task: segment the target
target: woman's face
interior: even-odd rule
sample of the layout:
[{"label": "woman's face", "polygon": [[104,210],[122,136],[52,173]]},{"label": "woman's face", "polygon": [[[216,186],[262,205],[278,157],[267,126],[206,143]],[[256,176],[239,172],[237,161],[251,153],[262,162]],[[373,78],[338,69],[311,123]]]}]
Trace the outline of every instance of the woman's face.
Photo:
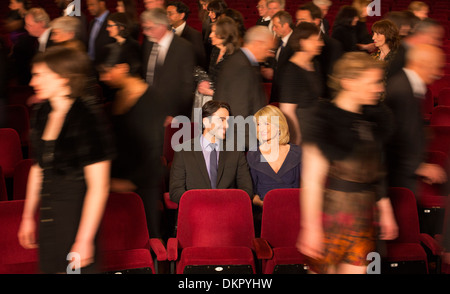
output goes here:
[{"label": "woman's face", "polygon": [[217,20],[217,16],[215,12],[211,11],[208,11],[208,15],[210,18],[211,22],[215,22]]},{"label": "woman's face", "polygon": [[70,87],[68,84],[69,80],[52,71],[45,63],[38,63],[33,65],[32,70],[32,77],[30,83],[30,85],[34,90],[36,98],[40,100],[44,100],[64,96],[69,96],[71,93]]},{"label": "woman's face", "polygon": [[358,100],[358,104],[363,105],[375,105],[379,102],[380,94],[384,91],[383,78],[384,73],[382,69],[375,69],[370,69],[364,72],[357,78],[350,81],[350,86],[349,90],[354,93]]},{"label": "woman's face", "polygon": [[375,32],[374,32],[373,36],[372,40],[373,39],[375,46],[379,48],[386,44],[386,40],[385,35]]},{"label": "woman's face", "polygon": [[118,64],[117,65],[110,67],[105,67],[101,70],[100,75],[100,81],[101,81],[110,86],[113,88],[119,88],[121,84],[120,82],[125,78],[124,72],[125,70],[124,65]]},{"label": "woman's face", "polygon": [[300,47],[302,51],[310,53],[314,56],[319,55],[321,52],[322,48],[324,45],[322,38],[318,35],[311,35],[309,38],[300,40]]},{"label": "woman's face", "polygon": [[125,9],[123,1],[117,1],[116,11],[119,13],[125,13]]},{"label": "woman's face", "polygon": [[279,128],[277,124],[272,122],[272,119],[278,119],[278,117],[272,117],[269,121],[267,117],[259,117],[258,120],[257,124],[257,128],[258,138],[260,142],[274,142],[274,140],[279,141]]},{"label": "woman's face", "polygon": [[216,34],[216,25],[212,25],[211,30],[210,36],[212,45],[215,46],[222,45],[224,41],[223,39],[219,38]]},{"label": "woman's face", "polygon": [[10,0],[9,9],[13,11],[15,10],[19,10],[19,9],[23,8],[23,4],[21,3],[19,3],[15,0]]},{"label": "woman's face", "polygon": [[119,26],[117,24],[110,20],[108,20],[107,23],[106,30],[107,30],[110,37],[115,38],[119,36],[119,31],[120,33]]}]

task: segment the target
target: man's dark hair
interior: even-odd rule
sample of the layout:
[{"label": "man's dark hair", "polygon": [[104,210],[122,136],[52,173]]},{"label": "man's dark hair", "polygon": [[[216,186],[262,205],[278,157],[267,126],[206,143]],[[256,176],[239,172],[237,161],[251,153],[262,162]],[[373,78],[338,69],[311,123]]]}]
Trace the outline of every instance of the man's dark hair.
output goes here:
[{"label": "man's dark hair", "polygon": [[168,1],[167,7],[170,6],[175,6],[178,13],[184,13],[185,15],[183,19],[184,19],[185,22],[188,18],[190,14],[190,10],[188,6],[184,3],[180,1],[170,1],[169,3]]},{"label": "man's dark hair", "polygon": [[319,7],[312,2],[308,2],[298,7],[298,10],[305,10],[309,11],[313,20],[316,19],[321,19],[322,17],[322,13]]},{"label": "man's dark hair", "polygon": [[231,116],[231,111],[230,107],[228,103],[222,101],[210,100],[203,105],[202,110],[202,120],[205,118],[210,117],[221,108],[223,108],[227,109]]}]

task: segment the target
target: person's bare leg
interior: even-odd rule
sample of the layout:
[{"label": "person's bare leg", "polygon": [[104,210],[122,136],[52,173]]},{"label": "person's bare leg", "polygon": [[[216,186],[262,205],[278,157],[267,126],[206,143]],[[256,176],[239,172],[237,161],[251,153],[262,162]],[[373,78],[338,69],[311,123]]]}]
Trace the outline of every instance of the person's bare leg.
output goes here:
[{"label": "person's bare leg", "polygon": [[367,272],[367,267],[365,266],[358,266],[347,264],[339,264],[336,270],[336,274],[366,274]]}]

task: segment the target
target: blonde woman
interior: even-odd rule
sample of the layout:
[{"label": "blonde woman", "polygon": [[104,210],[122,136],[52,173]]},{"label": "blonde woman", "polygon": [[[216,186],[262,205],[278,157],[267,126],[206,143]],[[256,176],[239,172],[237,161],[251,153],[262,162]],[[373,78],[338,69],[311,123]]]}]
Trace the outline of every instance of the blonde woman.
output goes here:
[{"label": "blonde woman", "polygon": [[300,184],[301,162],[301,147],[289,143],[290,139],[289,130],[286,118],[278,108],[272,105],[267,105],[254,114],[254,118],[257,129],[258,149],[247,152],[247,160],[251,173],[253,184],[254,197],[253,199],[255,218],[258,221],[262,211],[264,196],[271,190],[281,188],[299,188]]},{"label": "blonde woman", "polygon": [[[331,83],[337,94],[333,100],[320,102],[314,114],[314,119],[309,129],[304,135],[302,148],[303,152],[301,186],[301,228],[297,246],[300,252],[307,256],[311,271],[317,273],[345,273],[349,274],[366,273],[368,252],[376,251],[377,232],[380,239],[387,240],[396,238],[398,230],[389,199],[384,188],[383,146],[390,135],[391,123],[391,115],[386,108],[379,104],[379,96],[383,89],[382,79],[383,73],[383,65],[364,52],[352,52],[346,54],[335,65]],[[379,216],[374,215],[375,208],[379,211]],[[379,222],[379,228],[374,225],[375,221]]]}]

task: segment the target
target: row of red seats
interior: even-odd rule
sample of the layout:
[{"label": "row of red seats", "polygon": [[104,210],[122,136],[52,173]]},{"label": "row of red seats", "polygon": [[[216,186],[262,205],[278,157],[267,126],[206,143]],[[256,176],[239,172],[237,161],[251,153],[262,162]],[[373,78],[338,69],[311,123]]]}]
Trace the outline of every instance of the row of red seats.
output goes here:
[{"label": "row of red seats", "polygon": [[[166,248],[159,239],[150,239],[146,227],[145,213],[139,196],[133,193],[111,194],[99,232],[100,248],[99,258],[102,272],[119,272],[158,273],[158,262],[167,261],[172,262],[172,273],[182,274],[193,273],[251,274],[260,273],[266,274],[281,273],[305,273],[307,269],[306,258],[296,250],[296,242],[300,228],[300,205],[301,189],[278,189],[270,192],[266,195],[263,212],[261,237],[255,238],[251,202],[247,194],[241,190],[195,190],[186,192],[180,202],[178,217],[178,228],[176,237],[168,239]],[[437,239],[420,232],[415,198],[411,191],[403,188],[391,188],[389,192],[399,229],[399,237],[395,240],[386,242],[386,253],[380,257],[379,271],[383,274],[404,273],[428,274],[430,257],[440,260],[441,248]],[[38,250],[24,250],[17,241],[17,234],[24,203],[22,199],[15,201],[0,202],[0,257],[0,273],[19,274],[38,273]],[[427,255],[425,248],[433,255]],[[439,263],[438,270],[442,269]]]}]

